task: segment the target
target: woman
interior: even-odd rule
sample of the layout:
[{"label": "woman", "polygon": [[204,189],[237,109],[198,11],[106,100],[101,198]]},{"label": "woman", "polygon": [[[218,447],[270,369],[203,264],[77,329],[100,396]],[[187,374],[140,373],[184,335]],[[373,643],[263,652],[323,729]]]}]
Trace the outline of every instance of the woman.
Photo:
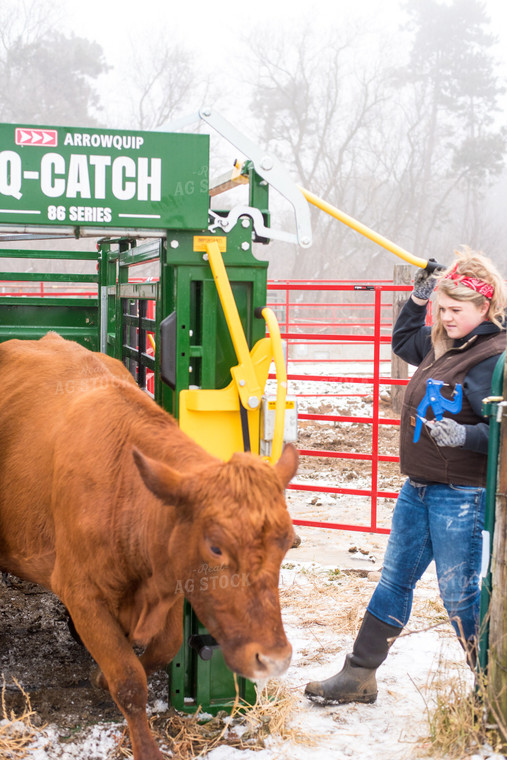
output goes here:
[{"label": "woman", "polygon": [[[435,559],[440,595],[471,666],[475,661],[479,617],[480,573],[485,496],[488,435],[488,423],[482,415],[482,399],[490,395],[492,374],[506,343],[504,320],[507,297],[503,280],[491,261],[481,254],[466,249],[456,253],[457,261],[452,268],[434,275],[423,269],[416,275],[412,294],[399,316],[393,332],[393,351],[407,362],[418,367],[406,389],[400,424],[400,469],[408,477],[397,500],[380,580],[370,601],[351,653],[347,655],[341,672],[324,681],[308,683],[305,692],[307,696],[320,702],[374,702],[377,696],[376,670],[387,656],[389,647],[409,620],[414,588],[431,561]],[[419,420],[420,436],[414,435],[418,418],[417,409],[426,394],[429,378],[443,383],[440,393],[457,412],[445,411],[442,419],[436,422],[430,405]],[[425,325],[426,307],[435,285],[437,306],[433,329]],[[462,404],[456,403],[459,383],[462,387]]]}]

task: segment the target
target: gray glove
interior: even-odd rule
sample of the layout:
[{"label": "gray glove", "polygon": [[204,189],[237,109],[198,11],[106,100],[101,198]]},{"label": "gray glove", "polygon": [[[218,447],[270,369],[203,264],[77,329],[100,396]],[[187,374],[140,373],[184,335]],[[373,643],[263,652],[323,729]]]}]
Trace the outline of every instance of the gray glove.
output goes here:
[{"label": "gray glove", "polygon": [[464,425],[458,423],[454,420],[450,418],[443,418],[442,420],[433,422],[429,427],[430,434],[433,438],[438,446],[456,447],[460,447],[464,445],[466,438],[466,429]]},{"label": "gray glove", "polygon": [[419,269],[414,279],[414,284],[412,294],[416,297],[425,300],[429,299],[437,283],[437,278],[426,269]]}]

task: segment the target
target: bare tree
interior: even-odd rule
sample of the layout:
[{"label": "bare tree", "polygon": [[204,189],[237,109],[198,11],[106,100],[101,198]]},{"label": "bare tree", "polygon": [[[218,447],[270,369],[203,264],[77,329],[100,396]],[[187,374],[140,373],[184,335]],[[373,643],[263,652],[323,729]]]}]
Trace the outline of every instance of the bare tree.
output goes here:
[{"label": "bare tree", "polygon": [[489,19],[480,0],[454,0],[450,3],[442,3],[435,0],[410,0],[407,6],[410,16],[409,32],[413,40],[407,64],[397,72],[398,83],[403,86],[405,98],[412,103],[411,136],[417,143],[417,183],[411,178],[414,218],[413,243],[416,249],[423,250],[435,243],[435,233],[447,226],[451,215],[458,217],[452,226],[461,239],[478,246],[484,231],[482,201],[488,188],[502,172],[506,147],[505,130],[494,126],[494,116],[499,110],[498,98],[503,91],[499,78],[495,75],[492,48],[496,38],[488,31]]},{"label": "bare tree", "polygon": [[[260,140],[294,170],[295,179],[310,190],[374,228],[383,215],[379,198],[389,177],[390,168],[383,164],[385,153],[378,145],[384,110],[390,85],[388,68],[372,58],[365,62],[358,51],[362,38],[358,30],[346,27],[347,31],[333,33],[324,41],[307,28],[289,38],[263,34],[250,39],[250,48],[257,74],[254,86],[253,110],[259,115]],[[294,257],[293,276],[343,277],[368,271],[373,247],[347,228],[312,208],[312,222],[315,240],[311,257],[305,251]],[[389,145],[392,135],[384,134]]]},{"label": "bare tree", "polygon": [[5,4],[0,11],[0,79],[2,83],[0,94],[0,117],[5,121],[41,124],[57,124],[91,126],[98,124],[97,114],[100,110],[100,101],[93,82],[108,69],[100,47],[97,43],[72,35],[65,35],[58,30],[58,17],[51,3],[35,2],[16,5]]},{"label": "bare tree", "polygon": [[[486,30],[488,21],[479,0],[455,0],[450,5],[432,0],[411,0],[417,23],[401,31],[397,40],[405,40],[403,62],[377,54],[372,45],[362,46],[363,34],[347,24],[324,40],[307,29],[285,36],[276,33],[251,36],[249,42],[255,72],[253,109],[259,116],[259,139],[292,169],[296,180],[360,221],[423,258],[450,256],[455,245],[465,242],[480,247],[486,234],[493,252],[503,250],[505,224],[501,218],[495,226],[485,212],[485,198],[502,172],[505,144],[504,131],[494,127],[492,119],[501,89],[494,75],[490,49],[493,40]],[[283,251],[284,261],[291,254],[293,276],[376,277],[390,275],[393,259],[378,247],[317,211],[312,211],[315,241],[312,253]]]},{"label": "bare tree", "polygon": [[4,0],[1,10],[0,39],[0,45],[3,56],[10,50],[15,40],[21,39],[27,44],[32,43],[44,38],[48,33],[54,29],[58,21],[59,17],[56,7],[51,0],[22,0],[18,2],[14,0]]},{"label": "bare tree", "polygon": [[197,110],[195,105],[204,101],[209,83],[207,77],[198,71],[190,51],[183,46],[172,42],[165,32],[149,34],[149,39],[136,39],[126,60],[123,74],[128,105],[128,117],[129,126],[144,130],[156,129],[191,110]]}]

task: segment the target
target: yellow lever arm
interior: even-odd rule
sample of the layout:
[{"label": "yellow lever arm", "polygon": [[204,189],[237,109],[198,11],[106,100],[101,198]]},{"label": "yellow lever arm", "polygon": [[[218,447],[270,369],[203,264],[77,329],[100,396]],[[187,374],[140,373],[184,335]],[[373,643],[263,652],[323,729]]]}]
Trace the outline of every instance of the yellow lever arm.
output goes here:
[{"label": "yellow lever arm", "polygon": [[350,227],[387,250],[411,264],[423,269],[428,266],[428,260],[423,259],[412,254],[355,219],[302,187],[298,186],[300,190],[308,202]]}]

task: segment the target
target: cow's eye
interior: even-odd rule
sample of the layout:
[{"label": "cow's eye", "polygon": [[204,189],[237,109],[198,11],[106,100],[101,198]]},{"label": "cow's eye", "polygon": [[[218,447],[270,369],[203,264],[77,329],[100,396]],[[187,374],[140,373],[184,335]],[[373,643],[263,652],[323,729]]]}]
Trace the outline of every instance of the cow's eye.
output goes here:
[{"label": "cow's eye", "polygon": [[222,550],[217,546],[210,546],[210,549],[212,553],[216,556],[221,556],[222,554]]}]

